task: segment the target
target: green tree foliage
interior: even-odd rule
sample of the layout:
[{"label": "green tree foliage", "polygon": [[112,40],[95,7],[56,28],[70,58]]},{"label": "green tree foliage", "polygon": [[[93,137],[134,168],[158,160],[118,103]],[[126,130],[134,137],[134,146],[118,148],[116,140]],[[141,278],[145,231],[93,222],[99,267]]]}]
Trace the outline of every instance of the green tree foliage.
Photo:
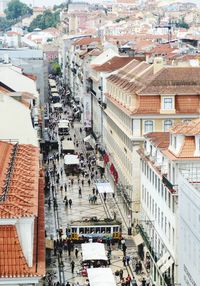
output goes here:
[{"label": "green tree foliage", "polygon": [[52,73],[54,75],[60,75],[61,73],[61,68],[57,61],[52,61],[50,64],[50,73]]},{"label": "green tree foliage", "polygon": [[5,31],[9,30],[12,24],[14,24],[14,21],[8,20],[4,17],[0,17],[0,31]]},{"label": "green tree foliage", "polygon": [[47,10],[42,15],[38,15],[31,23],[28,30],[31,32],[35,29],[38,28],[43,29],[41,30],[51,27],[56,27],[59,22],[60,22],[60,13],[61,12],[57,11],[53,13],[51,11]]},{"label": "green tree foliage", "polygon": [[14,20],[19,19],[19,18],[27,15],[31,15],[32,13],[32,11],[26,4],[22,3],[18,0],[11,0],[8,4],[8,6],[6,10],[5,9],[6,19],[9,20]]}]

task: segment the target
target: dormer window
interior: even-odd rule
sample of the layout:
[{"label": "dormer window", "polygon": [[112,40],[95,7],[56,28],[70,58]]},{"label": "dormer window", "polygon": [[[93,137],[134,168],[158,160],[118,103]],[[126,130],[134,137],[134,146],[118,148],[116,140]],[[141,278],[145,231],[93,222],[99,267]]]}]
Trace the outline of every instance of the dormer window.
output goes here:
[{"label": "dormer window", "polygon": [[163,109],[166,110],[172,110],[173,108],[173,98],[171,97],[164,97],[163,100]]},{"label": "dormer window", "polygon": [[164,95],[162,95],[161,98],[161,113],[174,113],[175,111],[175,99],[173,95],[168,95],[170,96]]}]

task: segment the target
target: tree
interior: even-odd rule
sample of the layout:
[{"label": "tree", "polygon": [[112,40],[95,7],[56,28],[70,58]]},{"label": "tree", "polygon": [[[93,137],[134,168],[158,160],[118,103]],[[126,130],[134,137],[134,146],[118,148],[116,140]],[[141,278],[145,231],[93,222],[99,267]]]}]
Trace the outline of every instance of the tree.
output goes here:
[{"label": "tree", "polygon": [[4,31],[9,30],[11,26],[13,23],[13,21],[9,20],[8,20],[4,17],[0,17],[0,31]]},{"label": "tree", "polygon": [[8,6],[6,10],[5,9],[6,19],[9,20],[15,20],[23,16],[27,15],[31,15],[32,13],[32,9],[29,8],[26,4],[22,3],[18,0],[11,0],[8,4]]},{"label": "tree", "polygon": [[60,75],[61,73],[61,68],[57,61],[54,61],[50,63],[50,72],[54,75]]},{"label": "tree", "polygon": [[60,15],[59,11],[57,11],[53,13],[51,11],[47,10],[42,15],[38,15],[31,23],[28,30],[31,32],[35,29],[38,28],[43,29],[41,30],[51,27],[56,27],[57,25],[60,21]]}]

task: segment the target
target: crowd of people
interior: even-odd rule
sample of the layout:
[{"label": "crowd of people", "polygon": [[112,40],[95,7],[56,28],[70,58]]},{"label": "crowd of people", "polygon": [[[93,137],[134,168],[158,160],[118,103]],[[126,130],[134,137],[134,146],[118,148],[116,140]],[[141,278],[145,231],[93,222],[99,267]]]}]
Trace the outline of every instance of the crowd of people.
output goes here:
[{"label": "crowd of people", "polygon": [[[84,187],[86,186],[92,191],[88,196],[88,204],[96,204],[99,198],[98,191],[94,184],[96,179],[102,179],[104,176],[104,172],[96,166],[95,149],[93,154],[88,154],[84,145],[84,140],[82,139],[86,134],[84,129],[79,127],[79,130],[75,131],[74,123],[75,119],[66,99],[66,90],[62,86],[62,82],[57,78],[57,83],[62,105],[62,109],[54,109],[51,105],[51,96],[50,98],[49,121],[46,129],[50,140],[58,140],[58,149],[54,149],[50,146],[44,155],[44,162],[46,166],[46,192],[49,193],[48,202],[48,206],[49,208],[53,207],[54,212],[59,211],[57,197],[58,192],[63,193],[63,203],[65,208],[69,209],[73,208],[73,201],[68,190],[72,189],[75,182],[78,187],[78,198],[82,199],[84,195]],[[71,129],[66,138],[74,141],[76,148],[76,154],[78,155],[80,163],[80,172],[77,174],[72,173],[70,178],[65,176],[64,171],[64,166],[59,162],[63,162],[62,143],[61,144],[63,138],[58,139],[58,123],[60,119],[66,119],[70,117]],[[59,257],[59,261],[63,262],[63,253],[68,254],[70,261],[71,273],[76,276],[75,270],[79,255],[79,249],[70,238],[68,228],[66,228],[64,232],[62,228],[57,230],[57,237],[54,241],[53,254],[55,257]],[[114,274],[120,278],[121,286],[137,286],[136,280],[129,275],[125,276],[123,269],[119,269]],[[127,248],[125,239],[122,239],[119,243],[118,247],[122,250],[123,254],[122,262],[124,267],[129,267],[130,258],[126,253]],[[80,286],[79,282],[70,283],[69,281],[65,283],[50,281],[48,286]],[[112,255],[112,247],[108,243],[107,248],[108,265],[111,265]],[[106,202],[107,197],[105,192],[102,197],[103,201]],[[84,286],[89,286],[89,280],[86,279]],[[136,267],[136,272],[141,270],[141,265]],[[141,286],[149,286],[146,280]],[[77,131],[80,136],[77,136]]]}]

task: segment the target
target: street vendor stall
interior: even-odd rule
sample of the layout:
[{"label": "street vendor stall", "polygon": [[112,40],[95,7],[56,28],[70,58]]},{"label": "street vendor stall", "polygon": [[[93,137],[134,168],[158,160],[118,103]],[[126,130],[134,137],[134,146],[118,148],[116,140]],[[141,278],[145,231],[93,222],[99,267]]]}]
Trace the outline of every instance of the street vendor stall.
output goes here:
[{"label": "street vendor stall", "polygon": [[86,261],[91,261],[98,260],[107,261],[108,259],[106,255],[105,248],[104,244],[102,243],[83,243],[85,244],[81,244],[82,250],[82,254],[83,262]]},{"label": "street vendor stall", "polygon": [[90,286],[116,286],[116,282],[113,274],[110,268],[90,268],[88,269],[87,270],[88,276],[90,284]]}]

